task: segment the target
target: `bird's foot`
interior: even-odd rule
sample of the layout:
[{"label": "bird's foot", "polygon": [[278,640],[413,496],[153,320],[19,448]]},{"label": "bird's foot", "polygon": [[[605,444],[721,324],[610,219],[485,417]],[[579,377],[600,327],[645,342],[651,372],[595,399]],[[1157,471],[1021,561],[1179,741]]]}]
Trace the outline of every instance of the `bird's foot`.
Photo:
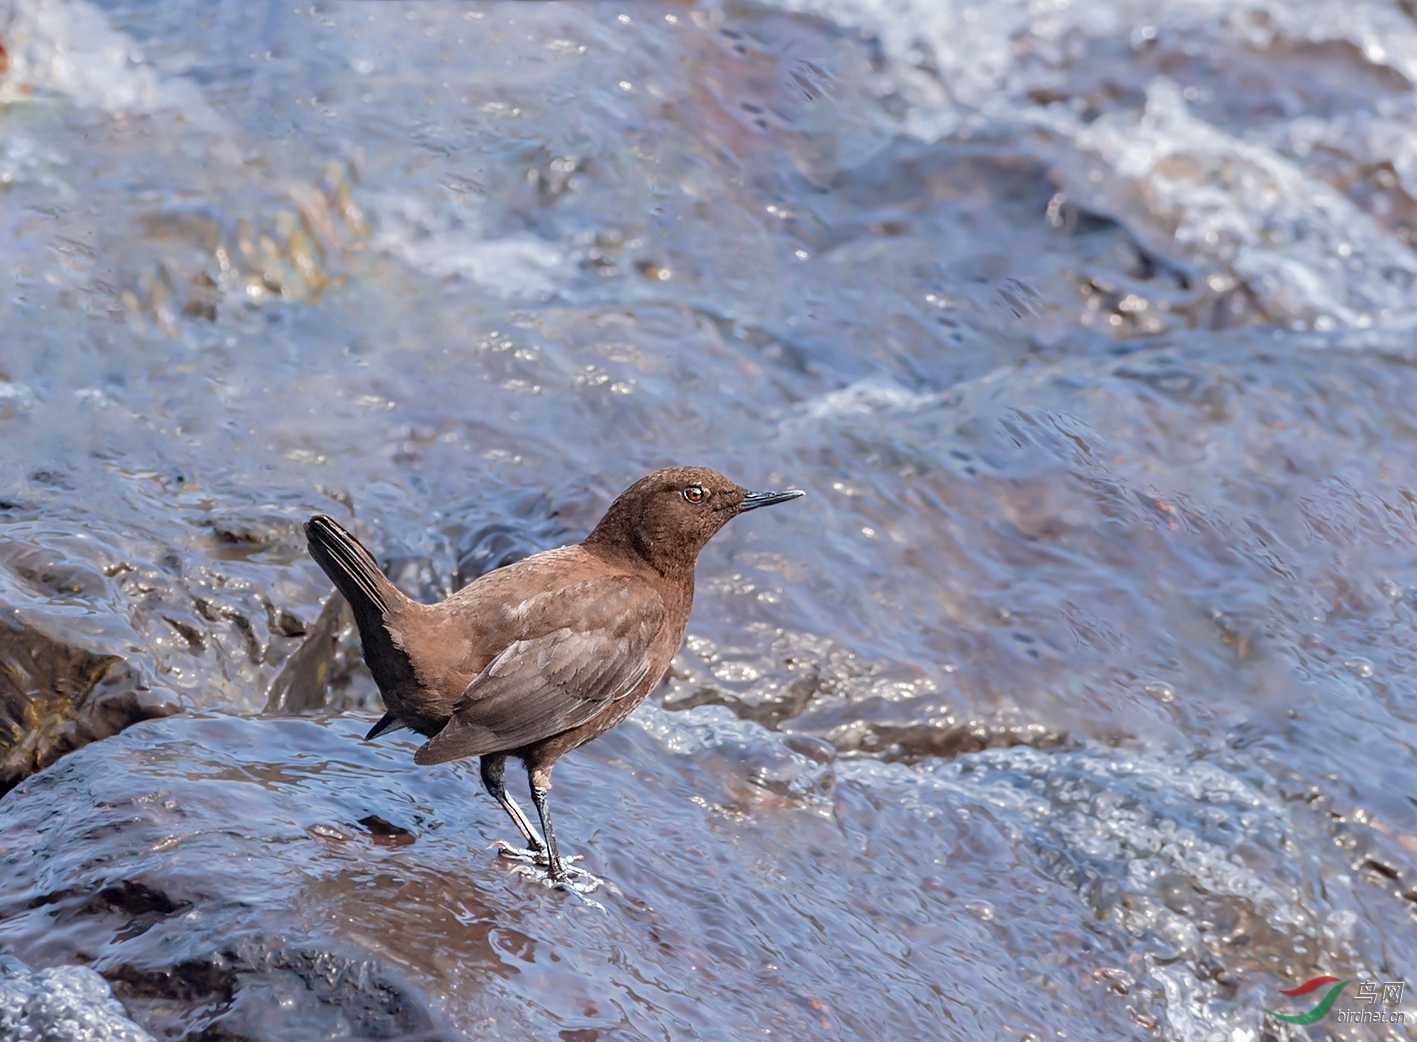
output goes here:
[{"label": "bird's foot", "polygon": [[501,856],[513,860],[525,863],[539,865],[544,867],[548,865],[548,857],[545,848],[533,849],[518,847],[504,840],[498,840],[491,844],[491,849],[497,849]]},{"label": "bird's foot", "polygon": [[501,856],[526,867],[526,874],[536,876],[546,885],[584,896],[600,888],[604,881],[574,863],[584,859],[579,855],[561,857],[562,875],[561,879],[553,879],[549,872],[549,858],[545,850],[533,850],[516,847],[500,839],[492,844]]},{"label": "bird's foot", "polygon": [[[533,849],[518,847],[506,841],[497,840],[490,846],[499,852],[500,856],[516,861],[549,869],[549,858],[545,848]],[[584,860],[580,855],[561,857],[562,864],[568,871],[585,872],[574,867],[573,862]]]},{"label": "bird's foot", "polygon": [[585,903],[605,911],[604,906],[586,896],[601,888],[604,881],[583,869],[566,866],[564,875],[558,880],[546,876],[543,881],[545,885],[571,894],[579,898]]}]

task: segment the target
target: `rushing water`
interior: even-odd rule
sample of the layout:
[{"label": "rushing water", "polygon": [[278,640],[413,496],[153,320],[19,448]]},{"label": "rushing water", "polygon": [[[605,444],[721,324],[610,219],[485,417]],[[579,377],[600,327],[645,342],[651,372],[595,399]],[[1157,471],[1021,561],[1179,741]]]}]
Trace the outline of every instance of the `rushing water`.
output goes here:
[{"label": "rushing water", "polygon": [[[1322,1022],[1301,1034],[1261,1013],[1309,1006],[1277,992],[1313,975],[1417,983],[1417,253],[1417,28],[1410,4],[1327,0],[786,0],[782,3],[459,4],[0,1],[0,600],[9,630],[0,673],[56,688],[101,676],[151,720],[71,753],[0,798],[0,1017],[48,967],[86,965],[106,978],[131,1018],[160,1039],[1118,1039],[1409,1038],[1407,1026]],[[378,698],[298,529],[313,510],[349,522],[408,591],[430,600],[515,555],[578,538],[621,487],[652,467],[692,461],[755,487],[802,486],[809,499],[733,522],[703,554],[691,634],[665,686],[628,722],[557,768],[562,844],[606,883],[588,902],[541,885],[486,848],[510,829],[466,764],[416,769],[408,737],[361,743]],[[93,976],[63,977],[99,1011],[75,1038],[125,1038]]]}]

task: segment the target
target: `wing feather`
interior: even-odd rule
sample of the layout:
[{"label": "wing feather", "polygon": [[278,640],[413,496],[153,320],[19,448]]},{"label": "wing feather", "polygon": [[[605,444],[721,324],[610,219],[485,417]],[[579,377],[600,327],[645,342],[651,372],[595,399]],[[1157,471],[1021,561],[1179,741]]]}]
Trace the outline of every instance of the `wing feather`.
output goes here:
[{"label": "wing feather", "polygon": [[587,580],[534,597],[514,609],[520,620],[516,637],[475,677],[458,700],[448,724],[415,754],[419,764],[438,763],[473,755],[517,749],[586,723],[616,700],[629,694],[644,681],[652,666],[650,649],[664,622],[665,610],[658,593],[645,581],[624,575]]}]

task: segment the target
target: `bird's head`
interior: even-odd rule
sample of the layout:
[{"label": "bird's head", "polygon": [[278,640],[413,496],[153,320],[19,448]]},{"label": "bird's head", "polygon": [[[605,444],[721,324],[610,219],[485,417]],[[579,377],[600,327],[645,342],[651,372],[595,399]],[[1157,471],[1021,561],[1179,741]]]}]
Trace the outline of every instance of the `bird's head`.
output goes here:
[{"label": "bird's head", "polygon": [[693,568],[698,553],[729,520],[743,512],[804,496],[801,490],[750,492],[712,469],[700,467],[675,467],[653,472],[626,489],[612,504],[586,542],[608,544],[635,552],[663,574]]}]

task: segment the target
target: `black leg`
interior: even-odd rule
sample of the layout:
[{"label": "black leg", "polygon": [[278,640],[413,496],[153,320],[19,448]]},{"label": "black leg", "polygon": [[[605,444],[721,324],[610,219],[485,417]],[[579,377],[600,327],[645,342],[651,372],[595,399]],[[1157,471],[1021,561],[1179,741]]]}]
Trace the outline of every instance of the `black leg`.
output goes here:
[{"label": "black leg", "polygon": [[540,853],[546,850],[546,845],[537,834],[530,821],[522,810],[505,791],[504,777],[506,756],[502,754],[481,756],[480,767],[482,781],[487,791],[502,807],[522,835],[532,853]]},{"label": "black leg", "polygon": [[547,845],[549,874],[552,882],[562,882],[567,877],[559,856],[549,809],[549,772],[544,773],[545,785],[539,785],[537,775],[543,772],[536,772],[532,774],[531,794],[540,818]]}]

